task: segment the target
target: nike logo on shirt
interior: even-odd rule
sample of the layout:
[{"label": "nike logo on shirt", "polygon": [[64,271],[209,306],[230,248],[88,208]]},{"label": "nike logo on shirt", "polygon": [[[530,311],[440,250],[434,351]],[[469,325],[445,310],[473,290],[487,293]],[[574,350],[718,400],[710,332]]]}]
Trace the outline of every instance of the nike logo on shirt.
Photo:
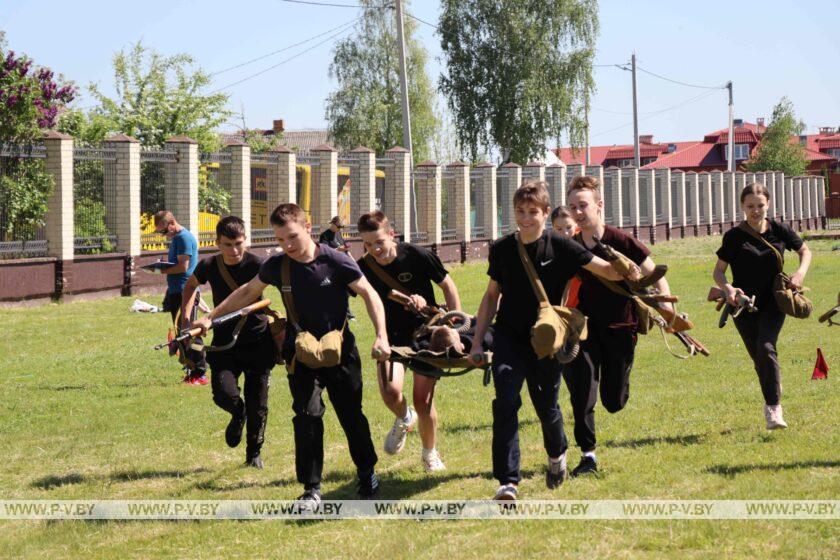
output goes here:
[{"label": "nike logo on shirt", "polygon": [[541,261],[541,266],[543,266],[543,267],[553,262],[553,259],[552,259],[545,261]]}]

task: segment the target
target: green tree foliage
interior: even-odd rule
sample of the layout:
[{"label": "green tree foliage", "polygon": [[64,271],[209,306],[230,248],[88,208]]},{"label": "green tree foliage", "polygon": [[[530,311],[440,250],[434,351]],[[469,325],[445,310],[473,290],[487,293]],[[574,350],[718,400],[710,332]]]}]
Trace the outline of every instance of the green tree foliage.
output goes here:
[{"label": "green tree foliage", "polygon": [[756,149],[755,155],[746,165],[746,169],[751,172],[770,171],[783,171],[786,176],[797,176],[805,173],[808,163],[804,147],[796,140],[796,136],[802,133],[805,127],[804,123],[797,120],[792,102],[784,96],[774,108],[769,126],[764,133]]},{"label": "green tree foliage", "polygon": [[598,28],[597,1],[592,0],[443,0],[439,28],[446,72],[440,79],[440,88],[451,108],[461,144],[475,157],[483,149],[498,147],[505,161],[523,163],[544,153],[546,141],[559,138],[566,133],[572,146],[579,146],[584,142],[585,124],[583,107],[593,91],[592,65]]},{"label": "green tree foliage", "polygon": [[[361,145],[371,148],[379,154],[394,146],[403,144],[403,135],[398,52],[395,11],[391,8],[366,10],[353,35],[337,43],[329,72],[331,78],[337,79],[338,87],[329,97],[326,104],[326,115],[332,136],[338,145],[352,148]],[[426,71],[427,51],[414,36],[416,24],[411,18],[405,18],[404,25],[412,139],[415,163],[429,158],[431,139],[438,124],[432,109],[434,94],[432,83]],[[382,5],[381,0],[360,0],[363,5],[370,6]]]},{"label": "green tree foliage", "polygon": [[91,112],[91,122],[100,117],[105,120],[107,131],[123,133],[135,137],[146,147],[161,147],[168,137],[185,134],[197,141],[202,151],[218,150],[219,142],[215,130],[233,114],[225,108],[229,95],[222,93],[203,94],[202,90],[211,83],[210,75],[195,65],[194,59],[185,53],[165,57],[138,42],[125,51],[118,52],[113,56],[115,98],[107,97],[95,83],[90,86],[90,92],[100,105]]}]

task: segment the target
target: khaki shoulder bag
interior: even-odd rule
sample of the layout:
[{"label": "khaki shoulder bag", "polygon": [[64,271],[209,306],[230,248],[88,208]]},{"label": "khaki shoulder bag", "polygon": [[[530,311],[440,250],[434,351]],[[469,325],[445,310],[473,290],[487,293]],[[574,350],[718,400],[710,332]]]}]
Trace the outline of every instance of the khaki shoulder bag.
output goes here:
[{"label": "khaki shoulder bag", "polygon": [[586,338],[586,318],[579,310],[561,306],[552,305],[522,242],[517,232],[516,237],[519,255],[539,304],[537,320],[531,330],[531,346],[539,359],[555,356],[560,363],[568,363],[576,357],[579,349],[578,341]]},{"label": "khaki shoulder bag", "polygon": [[[265,312],[268,320],[270,332],[276,348],[276,360],[278,364],[283,364],[282,349],[286,332],[286,319],[282,317],[275,311],[270,308],[265,308]],[[233,278],[224,263],[222,253],[216,255],[215,260],[219,273],[223,280],[232,292],[240,287]],[[208,351],[217,351],[225,350],[230,348],[235,344],[239,333],[247,320],[247,316],[240,319],[234,329],[234,335],[230,343],[221,347],[213,347],[213,350],[208,349]]]},{"label": "khaki shoulder bag", "polygon": [[286,254],[283,258],[281,265],[281,296],[284,302],[288,319],[295,328],[297,333],[295,341],[295,354],[289,368],[290,373],[294,373],[295,362],[299,362],[308,367],[313,369],[333,367],[340,364],[344,331],[347,324],[347,317],[340,330],[333,330],[327,333],[319,339],[309,332],[301,329],[295,307],[290,278],[290,258]]},{"label": "khaki shoulder bag", "polygon": [[784,272],[783,258],[780,252],[757,232],[744,220],[738,227],[753,237],[761,241],[772,250],[776,258],[779,270],[774,278],[772,290],[775,301],[780,311],[795,318],[808,318],[813,310],[812,302],[802,293],[808,288],[796,289],[792,288],[789,277]]}]

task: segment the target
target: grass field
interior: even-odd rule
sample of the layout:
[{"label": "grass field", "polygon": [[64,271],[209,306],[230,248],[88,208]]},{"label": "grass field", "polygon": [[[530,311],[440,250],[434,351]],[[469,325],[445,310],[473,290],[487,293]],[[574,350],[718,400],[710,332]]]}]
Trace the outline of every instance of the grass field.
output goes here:
[{"label": "grass field", "polygon": [[[0,497],[7,499],[292,499],[301,491],[294,478],[290,399],[283,369],[275,368],[262,472],[243,467],[244,449],[227,449],[222,435],[229,417],[211,403],[210,388],[180,385],[177,363],[151,348],[165,335],[168,316],[129,314],[130,298],[0,310],[0,452]],[[640,340],[627,409],[613,416],[597,407],[600,477],[572,481],[551,492],[543,482],[544,455],[539,424],[525,394],[522,412],[522,499],[676,498],[681,499],[837,499],[840,495],[840,403],[835,378],[840,372],[840,328],[789,319],[779,343],[788,431],[765,432],[759,384],[733,325],[719,331],[713,305],[705,303],[718,238],[666,242],[653,247],[656,261],[670,265],[669,280],[697,326],[694,333],[712,349],[713,357],[680,361],[667,355],[658,334]],[[840,558],[840,524],[836,521],[490,521],[367,521],[327,522],[76,522],[0,521],[0,557],[152,558],[163,557],[227,558],[304,557],[389,558],[416,557],[461,558],[568,556],[627,558],[673,557],[686,558]],[[491,387],[483,387],[478,373],[441,382],[436,395],[441,422],[439,447],[449,470],[431,477],[421,471],[419,436],[412,434],[404,452],[396,457],[379,454],[383,498],[490,498],[497,485],[490,475]],[[354,472],[337,419],[327,402],[325,498],[353,498]],[[840,253],[836,242],[813,241],[814,261],[806,281],[818,315],[835,304],[840,276]],[[376,392],[372,363],[365,361],[365,406],[378,450],[392,420]],[[475,310],[486,282],[484,262],[451,268],[467,309]],[[353,303],[362,355],[370,348],[372,330],[358,301]],[[821,346],[832,370],[827,381],[810,381],[816,346]],[[571,440],[570,406],[565,386],[559,395]],[[577,464],[579,451],[572,448],[568,462]]]}]

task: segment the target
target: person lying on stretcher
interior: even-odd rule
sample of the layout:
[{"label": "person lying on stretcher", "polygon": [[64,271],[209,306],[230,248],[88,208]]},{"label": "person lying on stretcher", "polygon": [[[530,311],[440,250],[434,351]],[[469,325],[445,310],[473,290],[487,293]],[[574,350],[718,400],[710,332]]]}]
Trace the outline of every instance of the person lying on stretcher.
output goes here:
[{"label": "person lying on stretcher", "polygon": [[[453,353],[464,356],[472,347],[474,332],[474,321],[471,317],[471,324],[466,332],[460,333],[456,329],[446,325],[424,327],[413,340],[412,348],[417,351],[424,350],[437,353],[446,352],[449,356]],[[485,351],[490,351],[492,347],[492,332],[488,332],[484,338],[482,346]]]}]

